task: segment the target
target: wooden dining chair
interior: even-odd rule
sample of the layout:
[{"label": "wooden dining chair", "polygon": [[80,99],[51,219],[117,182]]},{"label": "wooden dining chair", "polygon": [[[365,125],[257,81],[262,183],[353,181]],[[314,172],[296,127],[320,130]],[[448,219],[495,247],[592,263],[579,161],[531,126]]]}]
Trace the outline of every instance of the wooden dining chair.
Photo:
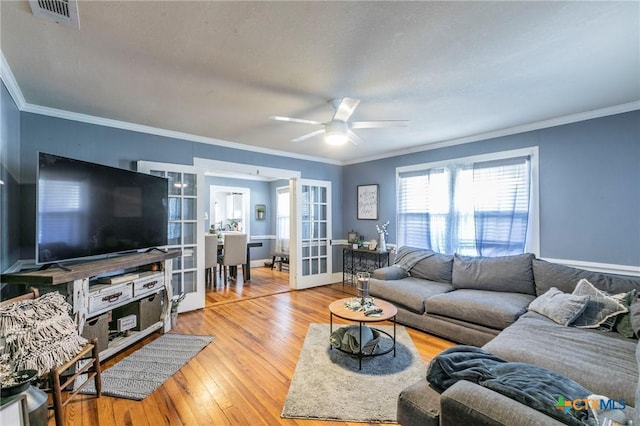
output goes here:
[{"label": "wooden dining chair", "polygon": [[246,277],[245,266],[247,259],[247,234],[225,234],[224,239],[223,254],[218,257],[218,264],[220,264],[223,269],[224,281],[224,285],[227,286],[228,274],[228,267],[242,265],[243,277]]},{"label": "wooden dining chair", "polygon": [[[53,368],[42,377],[48,385],[43,387],[44,390],[52,394],[53,404],[47,407],[53,409],[56,426],[64,426],[64,408],[79,392],[93,378],[96,391],[96,398],[101,397],[101,371],[97,339],[94,339],[90,342],[83,346],[79,353],[72,357],[61,365]],[[18,303],[27,300],[34,300],[39,298],[39,291],[33,287],[29,293],[9,299],[0,302],[0,306],[4,306],[13,303]],[[75,383],[77,378],[86,375],[83,381],[66,395],[63,399],[63,391]]]}]

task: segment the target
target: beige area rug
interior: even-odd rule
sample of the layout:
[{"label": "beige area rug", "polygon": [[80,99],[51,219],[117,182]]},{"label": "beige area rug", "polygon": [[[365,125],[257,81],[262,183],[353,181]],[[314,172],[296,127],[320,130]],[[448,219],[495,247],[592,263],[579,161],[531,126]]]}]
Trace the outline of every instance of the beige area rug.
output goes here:
[{"label": "beige area rug", "polygon": [[[362,422],[396,423],[397,397],[402,389],[426,376],[426,366],[404,327],[397,325],[396,332],[397,336],[396,356],[391,352],[382,356],[362,359],[362,370],[358,370],[358,359],[335,349],[329,349],[329,324],[310,324],[289,389],[281,416],[287,418],[316,419]],[[378,326],[378,328],[392,334],[393,326]],[[391,339],[383,339],[381,350],[391,345]],[[334,329],[341,325],[334,325]]]}]

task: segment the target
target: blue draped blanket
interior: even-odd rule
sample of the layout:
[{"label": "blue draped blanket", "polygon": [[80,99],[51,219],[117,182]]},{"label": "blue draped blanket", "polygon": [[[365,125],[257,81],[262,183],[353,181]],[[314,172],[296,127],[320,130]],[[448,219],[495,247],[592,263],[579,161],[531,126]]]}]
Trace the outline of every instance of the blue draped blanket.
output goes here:
[{"label": "blue draped blanket", "polygon": [[461,345],[447,349],[433,359],[428,368],[427,381],[437,392],[442,392],[459,380],[467,380],[497,392],[548,415],[566,424],[579,426],[594,424],[593,419],[589,418],[589,409],[576,410],[572,407],[565,410],[556,408],[559,398],[566,400],[584,399],[592,393],[572,380],[544,368],[529,364],[506,361],[477,347]]}]

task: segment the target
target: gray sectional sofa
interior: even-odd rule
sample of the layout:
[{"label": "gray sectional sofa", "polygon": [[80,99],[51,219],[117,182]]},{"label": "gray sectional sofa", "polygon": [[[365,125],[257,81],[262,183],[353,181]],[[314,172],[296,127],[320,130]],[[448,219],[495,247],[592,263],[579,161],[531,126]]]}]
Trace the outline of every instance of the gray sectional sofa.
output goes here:
[{"label": "gray sectional sofa", "polygon": [[[557,317],[570,315],[572,321],[597,313],[596,296],[571,294],[582,279],[588,280],[592,287],[611,294],[621,294],[640,290],[640,279],[603,274],[569,267],[540,260],[529,254],[492,258],[449,256],[403,246],[397,253],[395,265],[375,271],[370,282],[370,295],[395,303],[398,309],[398,322],[462,344],[478,346],[507,361],[531,364],[550,370],[578,383],[591,392],[624,402],[626,417],[632,417],[638,384],[637,339],[624,336],[616,330],[616,315],[601,323],[599,328],[578,328]],[[496,392],[466,380],[459,381],[441,394],[430,387],[426,377],[409,386],[400,394],[398,402],[398,422],[405,426],[422,425],[562,425],[558,420]],[[558,309],[550,297],[555,294],[564,299],[584,302],[580,312],[568,312],[565,304]],[[636,311],[635,324],[640,320],[640,305],[636,298],[634,306]],[[530,305],[544,315],[529,309]],[[612,331],[602,331],[608,325]]]}]

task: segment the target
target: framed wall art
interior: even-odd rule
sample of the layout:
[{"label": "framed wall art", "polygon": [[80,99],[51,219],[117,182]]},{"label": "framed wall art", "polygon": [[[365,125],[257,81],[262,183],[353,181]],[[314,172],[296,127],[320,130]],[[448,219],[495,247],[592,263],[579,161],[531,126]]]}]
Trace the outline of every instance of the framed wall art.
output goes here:
[{"label": "framed wall art", "polygon": [[365,219],[378,220],[378,184],[371,184],[369,185],[357,185],[357,219]]}]

